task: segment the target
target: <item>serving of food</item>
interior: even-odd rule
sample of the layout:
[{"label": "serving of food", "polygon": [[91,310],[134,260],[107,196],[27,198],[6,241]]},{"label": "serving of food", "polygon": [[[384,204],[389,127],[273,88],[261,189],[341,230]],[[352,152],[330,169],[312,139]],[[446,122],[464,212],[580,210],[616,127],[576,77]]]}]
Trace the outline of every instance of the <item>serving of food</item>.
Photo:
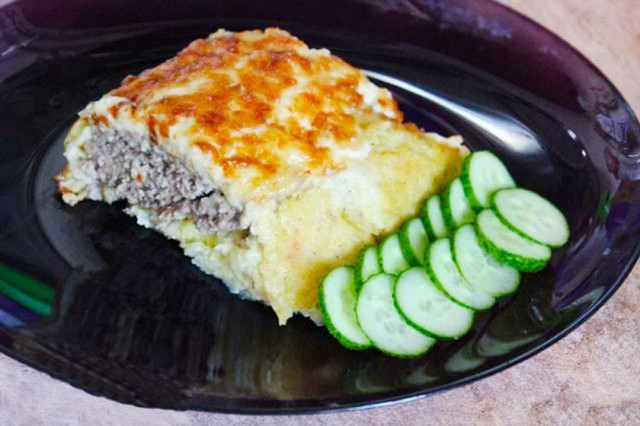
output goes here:
[{"label": "serving of food", "polygon": [[471,328],[474,311],[489,309],[498,297],[515,292],[520,280],[520,271],[533,272],[545,267],[553,248],[566,244],[570,232],[563,214],[549,202],[530,191],[515,188],[515,182],[502,162],[486,150],[469,155],[460,137],[444,138],[407,123],[389,91],[374,85],[363,73],[324,49],[312,49],[284,30],[272,29],[238,32],[218,31],[192,43],[173,58],[137,76],[127,77],[122,85],[86,107],[64,141],[67,165],[57,179],[64,202],[73,205],[85,199],[109,202],[126,200],[125,212],[142,224],[176,240],[198,268],[222,279],[233,293],[272,306],[281,325],[297,312],[325,325],[348,348],[363,349],[373,345],[392,356],[411,357],[426,353],[439,338],[459,338]]}]

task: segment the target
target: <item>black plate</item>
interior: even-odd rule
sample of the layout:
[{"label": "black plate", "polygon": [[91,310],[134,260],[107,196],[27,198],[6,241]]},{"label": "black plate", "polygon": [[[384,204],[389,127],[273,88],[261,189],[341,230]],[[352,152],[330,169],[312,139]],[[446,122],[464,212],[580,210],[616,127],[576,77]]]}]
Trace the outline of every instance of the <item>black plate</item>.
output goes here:
[{"label": "black plate", "polygon": [[[470,0],[278,2],[244,0],[221,5],[214,1],[144,2],[63,0],[22,2],[0,10],[0,251],[0,350],[51,375],[93,393],[141,406],[261,413],[309,411],[364,406],[417,397],[473,381],[521,361],[561,338],[599,308],[624,280],[637,257],[640,242],[639,125],[625,101],[595,67],[559,39],[523,17],[490,1]],[[414,360],[395,360],[373,351],[351,352],[338,345],[325,331],[298,317],[280,328],[266,306],[237,299],[217,280],[199,273],[174,243],[136,225],[116,207],[86,201],[71,209],[59,201],[51,178],[62,166],[62,140],[77,111],[126,77],[161,62],[192,40],[222,27],[233,30],[279,25],[315,46],[323,46],[370,72],[373,79],[393,90],[408,118],[425,128],[447,134],[461,133],[472,148],[491,148],[507,162],[519,183],[554,200],[568,216],[573,233],[569,246],[556,252],[548,269],[525,278],[517,294],[477,318],[473,331],[460,341],[439,344],[429,356]]]}]

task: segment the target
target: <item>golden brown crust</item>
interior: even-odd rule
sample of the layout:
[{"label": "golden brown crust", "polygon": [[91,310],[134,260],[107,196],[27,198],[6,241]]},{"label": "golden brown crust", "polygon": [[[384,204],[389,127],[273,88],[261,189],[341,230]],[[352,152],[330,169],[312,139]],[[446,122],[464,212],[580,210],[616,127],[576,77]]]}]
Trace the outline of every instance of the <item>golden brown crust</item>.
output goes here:
[{"label": "golden brown crust", "polygon": [[[225,176],[232,177],[239,169],[254,168],[261,178],[274,177],[291,159],[283,154],[293,151],[305,164],[307,172],[324,171],[333,167],[330,147],[326,146],[327,139],[339,146],[351,144],[358,129],[354,113],[363,110],[363,95],[357,90],[364,78],[362,72],[327,52],[310,50],[304,43],[286,32],[276,29],[262,31],[218,32],[206,39],[196,40],[172,59],[137,76],[126,77],[121,86],[109,94],[130,100],[137,119],[147,124],[152,140],[168,137],[171,128],[181,117],[195,120],[189,135],[193,145],[212,157],[213,161],[222,166]],[[380,99],[380,105],[392,114],[392,119],[400,121],[402,117],[393,98],[386,96]],[[288,118],[276,110],[284,101],[292,114]],[[119,105],[115,104],[109,110],[110,115],[117,117]],[[92,120],[98,124],[106,118],[95,115]],[[196,84],[197,90],[189,89]]]}]

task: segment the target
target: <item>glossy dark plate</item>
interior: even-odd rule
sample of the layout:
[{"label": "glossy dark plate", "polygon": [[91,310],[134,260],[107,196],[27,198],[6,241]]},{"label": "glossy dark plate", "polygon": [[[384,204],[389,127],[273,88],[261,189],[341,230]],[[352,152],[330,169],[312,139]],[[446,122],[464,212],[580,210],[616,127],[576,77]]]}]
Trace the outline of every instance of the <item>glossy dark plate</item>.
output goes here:
[{"label": "glossy dark plate", "polygon": [[[257,413],[294,412],[368,406],[417,397],[473,381],[526,359],[564,336],[599,308],[623,281],[637,257],[640,242],[639,125],[625,101],[593,65],[555,36],[523,17],[495,3],[477,0],[368,0],[309,2],[236,1],[221,5],[214,1],[144,2],[63,0],[23,2],[0,9],[0,332],[0,351],[89,392],[141,406]],[[371,78],[393,90],[408,118],[425,128],[447,134],[461,133],[472,148],[492,148],[507,162],[519,183],[554,200],[568,216],[573,231],[569,246],[556,252],[549,267],[537,274],[526,276],[518,293],[477,318],[473,331],[458,342],[440,343],[430,355],[416,360],[395,360],[373,351],[352,352],[342,348],[324,330],[299,317],[280,328],[269,308],[231,296],[222,283],[197,271],[174,243],[137,226],[114,206],[85,202],[71,209],[59,201],[51,177],[62,167],[62,140],[77,110],[120,82],[121,78],[161,62],[195,38],[223,27],[236,30],[279,24],[314,46],[325,46],[356,65],[371,71]]]}]

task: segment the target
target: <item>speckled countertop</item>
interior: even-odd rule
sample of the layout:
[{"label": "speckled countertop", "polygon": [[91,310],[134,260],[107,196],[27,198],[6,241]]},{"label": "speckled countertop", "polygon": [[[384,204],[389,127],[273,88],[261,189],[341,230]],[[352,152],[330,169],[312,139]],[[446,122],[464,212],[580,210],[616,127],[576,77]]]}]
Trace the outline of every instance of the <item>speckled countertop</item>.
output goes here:
[{"label": "speckled countertop", "polygon": [[[95,397],[49,377],[0,354],[0,425],[48,425],[52,424],[79,425],[119,425],[262,424],[294,425],[347,424],[430,424],[434,425],[471,424],[598,424],[607,425],[640,424],[640,268],[637,264],[635,269],[622,287],[604,307],[584,325],[561,341],[533,358],[503,372],[468,386],[417,401],[372,410],[302,416],[258,417],[142,409]],[[617,86],[636,111],[640,111],[640,8],[637,0],[552,0],[542,1],[520,0],[504,0],[504,2],[559,34],[594,62]],[[0,6],[8,1],[0,0]]]}]

